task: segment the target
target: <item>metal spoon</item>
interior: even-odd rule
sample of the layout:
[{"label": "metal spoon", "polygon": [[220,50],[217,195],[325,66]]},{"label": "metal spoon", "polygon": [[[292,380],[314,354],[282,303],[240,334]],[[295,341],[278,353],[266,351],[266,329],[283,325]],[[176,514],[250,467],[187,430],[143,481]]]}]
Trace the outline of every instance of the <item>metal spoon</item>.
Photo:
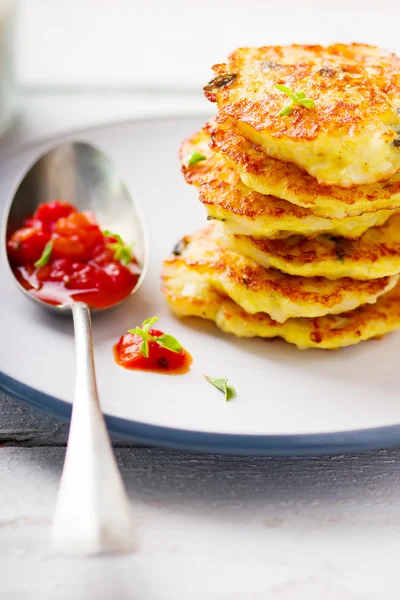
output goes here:
[{"label": "metal spoon", "polygon": [[[19,289],[32,301],[49,310],[73,315],[76,349],[76,384],[67,449],[52,529],[52,540],[57,550],[69,555],[89,555],[107,552],[130,552],[134,547],[134,529],[130,503],[115,458],[99,402],[95,374],[90,312],[88,306],[81,302],[57,306],[50,305],[30,294],[15,280]],[[17,184],[10,202],[6,230],[11,233],[21,226],[23,219],[31,215],[39,204],[58,199],[71,203],[81,210],[92,210],[103,227],[120,234],[126,243],[135,242],[135,255],[143,267],[141,276],[132,294],[136,292],[145,278],[148,261],[147,238],[141,215],[127,188],[118,175],[112,162],[100,151],[87,143],[73,142],[52,149],[42,156],[25,173]]]}]

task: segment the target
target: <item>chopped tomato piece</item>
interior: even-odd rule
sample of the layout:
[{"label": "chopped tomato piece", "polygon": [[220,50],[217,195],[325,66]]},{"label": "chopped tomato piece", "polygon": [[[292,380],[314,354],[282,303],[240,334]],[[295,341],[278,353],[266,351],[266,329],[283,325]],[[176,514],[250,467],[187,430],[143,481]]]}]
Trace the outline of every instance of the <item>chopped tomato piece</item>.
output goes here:
[{"label": "chopped tomato piece", "polygon": [[7,242],[7,250],[12,262],[18,265],[23,265],[27,263],[33,264],[35,262],[40,258],[46,244],[50,240],[50,235],[37,227],[25,227],[16,231]]},{"label": "chopped tomato piece", "polygon": [[43,230],[43,224],[40,220],[36,219],[34,216],[28,218],[24,220],[23,227],[26,228],[33,228],[41,230]]},{"label": "chopped tomato piece", "polygon": [[100,246],[104,246],[104,237],[99,227],[91,213],[71,213],[68,217],[60,218],[55,225],[54,229],[53,248],[54,257],[59,258],[73,258],[78,261],[90,259],[96,247]]},{"label": "chopped tomato piece", "polygon": [[52,230],[56,222],[61,218],[69,216],[71,213],[75,213],[77,212],[75,207],[68,203],[60,201],[54,201],[45,204],[41,204],[37,209],[34,215],[34,219],[40,221],[46,229]]}]

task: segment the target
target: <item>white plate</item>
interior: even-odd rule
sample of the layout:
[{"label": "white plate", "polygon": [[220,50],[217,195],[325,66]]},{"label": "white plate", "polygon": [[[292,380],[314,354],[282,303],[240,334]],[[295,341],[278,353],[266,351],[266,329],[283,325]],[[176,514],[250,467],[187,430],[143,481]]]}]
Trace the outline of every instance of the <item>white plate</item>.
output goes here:
[{"label": "white plate", "polygon": [[[321,453],[395,445],[400,443],[400,401],[398,371],[400,334],[392,334],[379,341],[370,341],[338,352],[302,351],[281,341],[242,340],[220,333],[213,324],[194,319],[181,321],[170,315],[160,292],[160,264],[179,238],[205,224],[205,212],[197,199],[195,190],[186,185],[180,172],[177,156],[180,141],[201,126],[206,118],[186,117],[129,122],[76,133],[71,137],[96,143],[113,158],[142,206],[150,230],[151,263],[148,277],[139,293],[111,312],[95,315],[93,320],[97,372],[102,406],[112,430],[144,442],[199,450],[237,453],[290,454]],[[1,293],[0,302],[0,386],[11,394],[44,410],[69,417],[74,381],[74,346],[71,320],[50,314],[33,305],[16,288],[6,266],[3,247],[0,268]],[[112,346],[123,332],[153,315],[160,316],[160,328],[176,336],[195,358],[190,374],[174,377],[123,370],[113,362]],[[33,146],[2,163],[0,171],[2,213],[12,185],[22,170],[48,143]],[[203,372],[215,377],[227,376],[239,394],[227,404],[222,394],[204,380]]]}]

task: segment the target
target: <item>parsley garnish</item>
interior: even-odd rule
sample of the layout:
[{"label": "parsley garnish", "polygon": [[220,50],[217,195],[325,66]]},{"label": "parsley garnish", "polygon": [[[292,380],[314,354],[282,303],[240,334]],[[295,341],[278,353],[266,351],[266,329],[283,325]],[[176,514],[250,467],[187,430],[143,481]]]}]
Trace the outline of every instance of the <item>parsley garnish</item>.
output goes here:
[{"label": "parsley garnish", "polygon": [[40,257],[34,264],[34,266],[38,268],[46,266],[50,258],[52,252],[53,246],[53,242],[49,240],[45,246],[41,256]]},{"label": "parsley garnish", "polygon": [[283,116],[291,114],[291,109],[294,104],[300,105],[305,107],[309,109],[314,107],[314,101],[306,96],[304,92],[300,90],[294,92],[288,87],[277,83],[274,87],[288,96],[291,100],[289,104],[287,105],[277,113],[277,116]]},{"label": "parsley garnish", "polygon": [[153,324],[158,320],[157,316],[147,319],[143,322],[141,327],[136,327],[135,329],[129,330],[129,333],[135,334],[143,338],[140,349],[140,353],[147,359],[149,356],[149,342],[156,342],[159,346],[179,354],[182,351],[182,347],[178,341],[172,336],[168,334],[163,334],[160,336],[152,336],[149,331]]},{"label": "parsley garnish", "polygon": [[193,166],[202,161],[206,160],[206,156],[205,155],[200,153],[200,152],[195,151],[193,152],[192,152],[188,159],[188,164],[189,166]]},{"label": "parsley garnish", "polygon": [[121,262],[126,266],[132,261],[132,246],[125,245],[120,235],[119,235],[108,230],[103,231],[103,236],[114,238],[116,242],[107,243],[107,247],[115,252],[113,258]]},{"label": "parsley garnish", "polygon": [[224,393],[226,401],[228,401],[232,398],[236,396],[236,392],[235,388],[227,383],[229,379],[225,378],[213,378],[204,374],[205,379],[208,381],[218,389]]}]

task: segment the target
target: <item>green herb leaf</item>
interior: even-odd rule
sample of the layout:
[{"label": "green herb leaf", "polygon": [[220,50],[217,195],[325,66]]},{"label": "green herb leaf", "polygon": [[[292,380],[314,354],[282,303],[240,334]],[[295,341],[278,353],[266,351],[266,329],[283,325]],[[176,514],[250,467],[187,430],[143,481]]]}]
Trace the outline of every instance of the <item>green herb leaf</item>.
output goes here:
[{"label": "green herb leaf", "polygon": [[188,160],[188,164],[189,166],[193,166],[202,161],[206,160],[206,156],[196,151],[195,151],[189,156]]},{"label": "green herb leaf", "polygon": [[129,330],[129,333],[135,334],[143,337],[143,334],[144,336],[146,332],[141,328],[137,327],[137,328]]},{"label": "green herb leaf", "polygon": [[150,357],[149,356],[149,349],[148,338],[147,336],[143,336],[142,342],[140,348],[140,353],[146,358]]},{"label": "green herb leaf", "polygon": [[300,100],[306,97],[304,91],[303,91],[299,90],[301,91],[296,91],[294,94],[296,100]]},{"label": "green herb leaf", "polygon": [[182,347],[180,343],[172,336],[168,334],[162,334],[162,335],[156,338],[155,340],[158,345],[171,351],[176,353],[180,353],[182,351]]},{"label": "green herb leaf", "polygon": [[299,102],[301,105],[309,109],[314,107],[314,101],[311,99],[305,98]]},{"label": "green herb leaf", "polygon": [[158,321],[158,317],[156,316],[147,319],[143,321],[142,326],[145,331],[148,331],[151,326]]},{"label": "green herb leaf", "polygon": [[291,102],[290,104],[286,106],[277,113],[277,116],[283,116],[287,115],[291,113],[291,107],[293,103]]},{"label": "green herb leaf", "polygon": [[53,242],[49,240],[45,246],[41,256],[34,264],[34,266],[38,268],[43,267],[47,264],[50,258],[52,252],[53,246]]},{"label": "green herb leaf", "polygon": [[132,250],[132,245],[130,246],[126,245],[123,241],[120,235],[112,232],[108,230],[104,230],[103,233],[104,236],[114,238],[117,242],[111,242],[107,244],[107,247],[115,252],[113,258],[121,262],[126,266],[131,262],[133,257]]},{"label": "green herb leaf", "polygon": [[156,316],[147,319],[143,321],[142,326],[129,330],[130,333],[140,336],[142,340],[140,348],[140,352],[145,358],[149,358],[149,342],[155,342],[161,347],[173,352],[178,353],[182,352],[182,346],[174,337],[168,334],[163,334],[159,336],[152,336],[149,329],[158,321],[158,317]]},{"label": "green herb leaf", "polygon": [[205,379],[208,381],[218,389],[224,393],[226,401],[228,401],[232,398],[236,396],[236,392],[235,388],[227,383],[229,379],[225,378],[213,378],[204,374]]},{"label": "green herb leaf", "polygon": [[107,237],[111,237],[116,239],[118,243],[123,244],[123,241],[120,235],[110,231],[111,230],[104,230],[103,233],[103,235]]},{"label": "green herb leaf", "polygon": [[275,88],[280,91],[284,93],[290,97],[291,99],[295,100],[295,96],[292,90],[288,87],[284,85],[280,84],[275,84]]},{"label": "green herb leaf", "polygon": [[291,113],[292,106],[295,104],[303,106],[309,109],[313,108],[315,104],[313,100],[309,98],[306,98],[305,92],[301,90],[297,90],[294,92],[286,86],[279,84],[275,84],[275,88],[280,91],[286,94],[291,100],[289,104],[287,105],[277,113],[277,116],[283,116],[287,115]]}]

